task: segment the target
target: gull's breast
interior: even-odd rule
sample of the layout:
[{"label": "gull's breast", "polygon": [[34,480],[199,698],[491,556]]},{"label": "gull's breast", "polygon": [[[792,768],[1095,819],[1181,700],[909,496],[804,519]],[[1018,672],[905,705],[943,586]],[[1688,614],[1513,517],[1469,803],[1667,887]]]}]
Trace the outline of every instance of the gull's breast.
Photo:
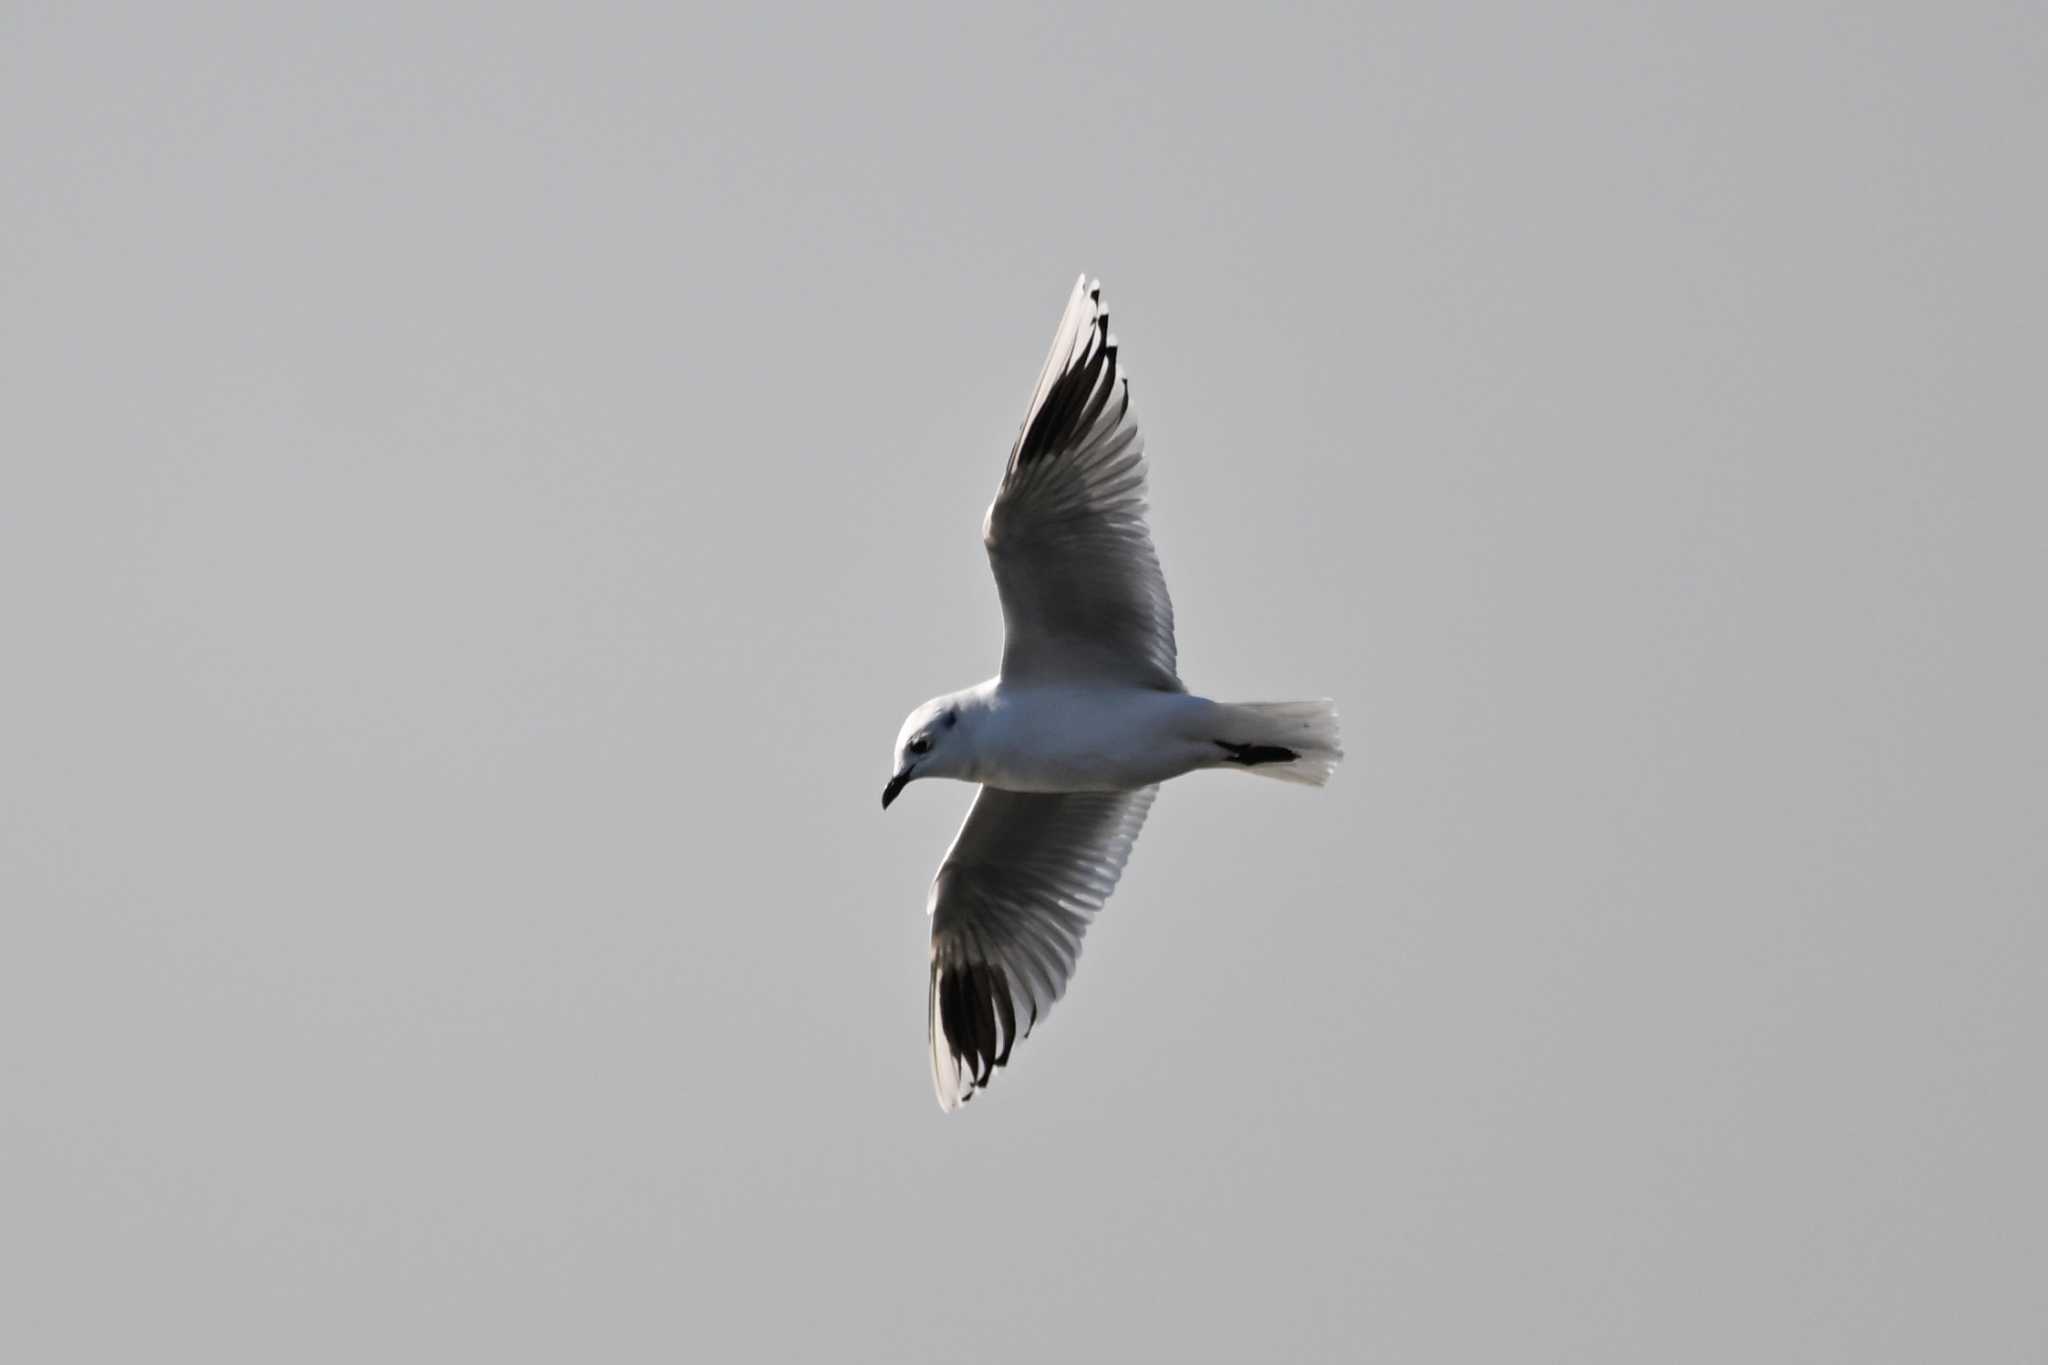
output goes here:
[{"label": "gull's breast", "polygon": [[1135,790],[1193,769],[1209,750],[1200,740],[1200,713],[1212,704],[1184,693],[1137,688],[1069,686],[997,689],[979,747],[982,783],[1010,790],[1038,792]]}]

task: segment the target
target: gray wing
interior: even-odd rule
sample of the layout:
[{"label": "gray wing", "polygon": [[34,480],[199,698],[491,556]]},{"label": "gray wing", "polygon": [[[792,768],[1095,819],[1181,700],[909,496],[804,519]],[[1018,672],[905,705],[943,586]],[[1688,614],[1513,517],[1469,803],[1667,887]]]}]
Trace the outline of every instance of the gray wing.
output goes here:
[{"label": "gray wing", "polygon": [[1006,1065],[1012,1046],[1049,1012],[1075,970],[1085,929],[1113,891],[1156,793],[1156,786],[1132,792],[1036,794],[1014,792],[983,786],[933,882],[929,1010],[930,1045],[934,1084],[941,1107],[950,1111],[987,1084],[995,1067]]},{"label": "gray wing", "polygon": [[1147,526],[1142,436],[1130,413],[1127,379],[1120,371],[1098,284],[1090,287],[1083,276],[1070,298],[983,530],[1005,617],[1004,679],[1023,682],[1091,680],[1180,691],[1171,603]]}]

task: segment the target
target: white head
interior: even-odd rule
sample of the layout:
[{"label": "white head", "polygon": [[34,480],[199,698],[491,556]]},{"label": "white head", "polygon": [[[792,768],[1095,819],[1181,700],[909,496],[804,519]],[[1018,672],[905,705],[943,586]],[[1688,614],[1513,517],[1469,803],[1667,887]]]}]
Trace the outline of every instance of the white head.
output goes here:
[{"label": "white head", "polygon": [[904,787],[917,778],[937,776],[967,778],[972,760],[972,745],[967,735],[971,727],[962,723],[969,711],[968,695],[958,693],[932,699],[912,711],[903,725],[896,741],[891,778],[882,793],[882,805],[885,811]]}]

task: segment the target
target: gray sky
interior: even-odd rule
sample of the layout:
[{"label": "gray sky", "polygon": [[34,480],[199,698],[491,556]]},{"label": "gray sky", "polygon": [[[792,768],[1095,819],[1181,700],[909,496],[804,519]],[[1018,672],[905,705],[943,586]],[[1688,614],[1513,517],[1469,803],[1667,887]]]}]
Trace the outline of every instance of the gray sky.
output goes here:
[{"label": "gray sky", "polygon": [[[0,1259],[6,1359],[696,1358],[2037,1361],[2047,1349],[2048,847],[2043,432],[2048,26],[2037,6],[1348,6],[1254,17],[1139,5],[780,13],[527,7],[11,6],[0,10]],[[921,783],[885,819],[875,802],[902,714],[994,670],[1000,625],[976,530],[1074,273],[1103,277],[1155,464],[1154,516],[1190,685],[1221,698],[1337,696],[1352,758],[1325,793],[1206,773],[1167,788],[1063,1004],[981,1102],[944,1120],[925,1075],[923,895],[969,791]]]}]

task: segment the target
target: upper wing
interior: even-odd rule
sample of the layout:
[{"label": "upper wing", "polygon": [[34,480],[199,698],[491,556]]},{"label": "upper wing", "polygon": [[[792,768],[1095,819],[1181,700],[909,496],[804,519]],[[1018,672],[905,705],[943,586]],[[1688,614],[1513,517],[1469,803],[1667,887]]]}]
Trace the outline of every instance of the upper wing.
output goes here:
[{"label": "upper wing", "polygon": [[933,1078],[941,1107],[950,1111],[988,1083],[994,1067],[1006,1065],[1011,1048],[1059,998],[1075,968],[1085,928],[1115,888],[1157,789],[1151,786],[1134,792],[1034,794],[983,786],[933,882],[929,1010]]},{"label": "upper wing", "polygon": [[1146,522],[1144,444],[1129,410],[1127,379],[1120,372],[1098,285],[1090,287],[1085,276],[1075,286],[983,529],[1001,601],[1007,630],[1001,672],[1005,680],[1095,680],[1179,691],[1172,607]]}]

